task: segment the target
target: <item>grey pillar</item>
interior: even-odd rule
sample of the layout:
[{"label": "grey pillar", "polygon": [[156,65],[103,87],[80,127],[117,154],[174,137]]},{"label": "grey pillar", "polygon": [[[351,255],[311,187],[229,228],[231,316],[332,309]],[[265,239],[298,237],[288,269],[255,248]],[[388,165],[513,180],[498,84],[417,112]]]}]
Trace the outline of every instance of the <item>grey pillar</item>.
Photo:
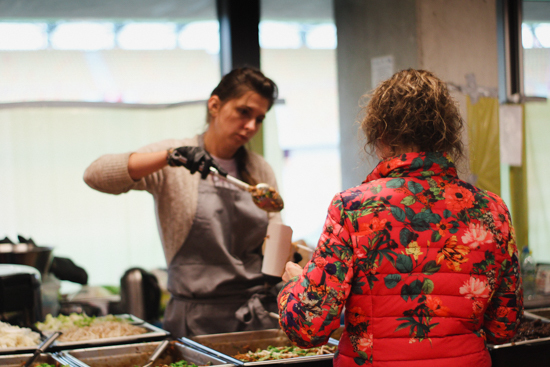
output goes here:
[{"label": "grey pillar", "polygon": [[364,151],[364,139],[357,123],[360,111],[359,104],[362,96],[372,89],[371,58],[392,55],[395,65],[394,72],[410,67],[418,67],[416,31],[416,0],[371,0],[367,1],[351,0],[334,0],[334,12],[338,41],[337,55],[340,132],[340,147],[343,190],[360,184],[377,163],[376,159],[368,159]]}]

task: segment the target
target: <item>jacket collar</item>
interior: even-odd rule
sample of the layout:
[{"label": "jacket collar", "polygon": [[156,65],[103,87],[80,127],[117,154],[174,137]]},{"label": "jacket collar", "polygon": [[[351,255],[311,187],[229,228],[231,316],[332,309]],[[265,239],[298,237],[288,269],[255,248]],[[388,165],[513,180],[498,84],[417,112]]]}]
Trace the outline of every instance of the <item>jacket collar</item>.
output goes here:
[{"label": "jacket collar", "polygon": [[457,178],[456,168],[452,160],[447,153],[441,152],[421,152],[417,153],[408,153],[388,158],[380,162],[375,168],[367,177],[363,184],[380,178],[389,177],[420,177],[425,178],[433,176],[447,176],[450,178]]}]

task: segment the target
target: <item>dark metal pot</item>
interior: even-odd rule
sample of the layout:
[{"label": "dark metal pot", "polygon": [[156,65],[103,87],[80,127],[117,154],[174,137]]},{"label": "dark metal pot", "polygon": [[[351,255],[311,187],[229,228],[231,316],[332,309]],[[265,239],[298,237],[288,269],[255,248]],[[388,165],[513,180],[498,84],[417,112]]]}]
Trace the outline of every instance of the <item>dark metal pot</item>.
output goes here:
[{"label": "dark metal pot", "polygon": [[31,266],[39,270],[43,278],[48,273],[53,257],[53,247],[46,247],[36,246],[35,244],[27,243],[19,243],[15,244],[7,243],[0,243],[0,263],[9,264],[18,264]]}]

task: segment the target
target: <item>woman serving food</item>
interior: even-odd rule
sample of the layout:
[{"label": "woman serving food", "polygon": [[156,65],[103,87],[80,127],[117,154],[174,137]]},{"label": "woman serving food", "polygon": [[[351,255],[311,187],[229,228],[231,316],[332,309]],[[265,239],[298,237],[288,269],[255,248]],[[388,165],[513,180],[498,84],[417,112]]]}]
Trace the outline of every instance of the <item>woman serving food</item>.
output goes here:
[{"label": "woman serving food", "polygon": [[[258,294],[264,294],[267,287],[265,278],[261,273],[262,255],[261,250],[268,223],[272,221],[280,222],[279,208],[264,210],[252,194],[266,185],[270,204],[277,187],[274,172],[262,157],[246,149],[244,145],[258,132],[265,117],[277,97],[276,84],[257,69],[240,67],[225,75],[212,93],[207,103],[207,128],[205,132],[190,139],[172,139],[151,144],[133,152],[104,155],[92,163],[85,172],[84,179],[89,186],[101,192],[119,194],[134,190],[145,190],[153,195],[160,235],[168,268],[168,287],[171,297],[165,312],[163,327],[177,337],[275,327],[275,323],[262,306]],[[264,305],[271,311],[276,310],[275,300],[267,305],[264,299]],[[239,182],[250,189],[238,188]]]}]

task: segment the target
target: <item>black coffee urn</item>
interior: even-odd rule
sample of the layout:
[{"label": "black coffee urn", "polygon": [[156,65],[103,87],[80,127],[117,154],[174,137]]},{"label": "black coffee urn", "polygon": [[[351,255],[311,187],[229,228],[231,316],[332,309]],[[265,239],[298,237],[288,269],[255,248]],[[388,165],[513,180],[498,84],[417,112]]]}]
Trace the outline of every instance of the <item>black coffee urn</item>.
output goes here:
[{"label": "black coffee urn", "polygon": [[43,320],[41,297],[41,279],[39,271],[31,266],[19,265],[0,264],[0,320],[15,325],[22,327],[31,327],[35,322]]}]

